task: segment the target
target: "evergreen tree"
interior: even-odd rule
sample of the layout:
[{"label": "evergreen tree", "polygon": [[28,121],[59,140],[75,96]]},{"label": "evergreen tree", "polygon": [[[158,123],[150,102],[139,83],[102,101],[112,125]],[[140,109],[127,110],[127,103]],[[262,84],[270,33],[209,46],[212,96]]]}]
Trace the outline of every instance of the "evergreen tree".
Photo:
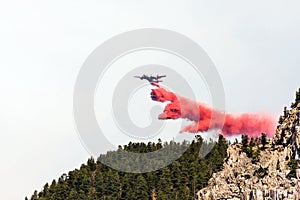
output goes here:
[{"label": "evergreen tree", "polygon": [[70,192],[68,198],[67,196],[67,200],[79,200],[78,194],[77,193],[75,189],[73,188]]},{"label": "evergreen tree", "polygon": [[95,191],[98,198],[103,197],[104,193],[103,188],[103,184],[104,184],[102,172],[99,170],[97,170],[95,174],[95,190],[97,191]]},{"label": "evergreen tree", "polygon": [[[213,173],[221,169],[228,145],[228,142],[220,135],[218,142],[209,141],[205,141],[198,135],[193,142],[189,143],[185,141],[181,143],[171,142],[162,144],[161,139],[156,143],[133,143],[131,142],[123,147],[124,150],[139,153],[151,152],[159,149],[164,148],[169,156],[158,157],[156,161],[152,163],[155,166],[159,165],[167,160],[171,161],[174,154],[182,151],[182,149],[186,149],[183,155],[177,160],[168,166],[156,171],[140,174],[125,173],[114,170],[101,163],[100,160],[105,158],[110,161],[121,159],[124,168],[132,169],[132,166],[127,166],[130,162],[130,158],[122,157],[121,151],[122,147],[118,147],[117,154],[113,151],[100,156],[96,163],[93,158],[88,159],[87,164],[81,165],[80,169],[76,169],[59,177],[58,181],[53,180],[50,186],[46,184],[41,192],[35,191],[31,198],[33,200],[105,200],[114,199],[118,200],[137,199],[178,199],[182,200],[195,198],[196,192],[207,185],[207,182]],[[204,157],[199,155],[200,149],[208,149],[211,151]]]},{"label": "evergreen tree", "polygon": [[32,194],[31,200],[37,200],[38,198],[38,193],[35,189],[33,196]]},{"label": "evergreen tree", "polygon": [[242,150],[243,152],[247,152],[248,144],[248,136],[246,135],[242,135]]},{"label": "evergreen tree", "polygon": [[299,102],[300,104],[300,87],[298,91],[296,91],[296,96],[295,94],[296,98],[295,96],[295,103],[294,101],[291,105],[291,108],[295,108],[298,104]]},{"label": "evergreen tree", "polygon": [[149,194],[149,190],[148,185],[144,177],[140,174],[141,175],[138,175],[137,179],[135,186],[136,190],[135,188],[135,195],[136,199],[143,200],[148,200],[150,196]]},{"label": "evergreen tree", "polygon": [[265,145],[269,142],[267,142],[267,137],[265,133],[262,133],[261,139],[262,147],[263,151],[265,149]]},{"label": "evergreen tree", "polygon": [[109,169],[107,173],[105,173],[103,179],[104,177],[103,188],[104,196],[110,197],[117,198],[120,196],[120,190],[121,185],[118,173],[115,170]]}]

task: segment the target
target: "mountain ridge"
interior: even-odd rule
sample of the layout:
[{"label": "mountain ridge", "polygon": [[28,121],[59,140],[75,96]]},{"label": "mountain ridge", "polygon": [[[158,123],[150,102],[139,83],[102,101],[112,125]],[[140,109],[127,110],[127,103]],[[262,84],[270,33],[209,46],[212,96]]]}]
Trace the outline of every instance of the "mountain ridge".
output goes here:
[{"label": "mountain ridge", "polygon": [[[182,200],[199,199],[207,200],[212,199],[252,200],[269,199],[279,200],[284,199],[292,200],[300,198],[300,170],[299,166],[300,144],[300,89],[296,93],[296,99],[293,103],[290,110],[284,109],[284,114],[280,117],[275,136],[268,140],[264,134],[259,138],[249,138],[243,135],[241,143],[236,142],[230,146],[221,134],[218,141],[204,158],[199,156],[199,152],[203,145],[209,147],[213,143],[203,141],[202,137],[197,135],[185,153],[177,160],[170,165],[159,170],[147,173],[134,174],[117,171],[106,166],[99,161],[90,158],[86,164],[82,164],[80,169],[76,169],[64,174],[50,184],[46,183],[39,193],[36,189],[30,199],[34,200],[85,200],[134,199],[157,200],[178,199]],[[161,140],[156,143],[130,143],[118,149],[139,153],[151,152],[169,146],[187,145],[172,142],[163,144]],[[116,159],[114,152],[109,152],[104,156],[108,159]],[[128,164],[125,158],[123,165]]]},{"label": "mountain ridge", "polygon": [[[259,142],[253,145],[253,143],[234,144],[227,149],[227,156],[224,162],[222,170],[212,175],[212,177],[208,182],[208,186],[200,190],[197,194],[197,198],[205,200],[212,199],[240,199],[249,200],[272,199],[276,200],[283,199],[300,199],[300,167],[299,163],[300,153],[300,89],[296,93],[296,101],[292,103],[291,110],[284,109],[284,115],[279,117],[279,124],[277,127],[275,135],[263,144]],[[259,155],[253,156],[253,153],[249,155],[249,150],[250,146],[253,151],[260,151]]]}]

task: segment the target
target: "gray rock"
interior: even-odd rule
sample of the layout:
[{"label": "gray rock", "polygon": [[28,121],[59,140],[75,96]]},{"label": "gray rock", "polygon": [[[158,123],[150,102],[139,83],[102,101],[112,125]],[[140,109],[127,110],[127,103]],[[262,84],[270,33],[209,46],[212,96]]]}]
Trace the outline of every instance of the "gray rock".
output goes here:
[{"label": "gray rock", "polygon": [[[224,162],[222,171],[213,174],[212,178],[208,181],[208,186],[197,193],[198,199],[239,199],[264,200],[269,199],[276,200],[287,199],[298,200],[300,197],[300,165],[296,171],[296,178],[287,178],[288,173],[291,171],[287,165],[292,158],[300,162],[300,103],[298,103],[297,107],[291,110],[285,110],[285,115],[282,122],[277,128],[276,133],[273,138],[271,138],[265,150],[261,150],[258,162],[252,162],[252,158],[248,158],[246,154],[240,149],[242,148],[241,144],[232,145],[228,148],[226,162]],[[267,169],[267,174],[264,176],[260,176],[256,173],[259,168]]]}]

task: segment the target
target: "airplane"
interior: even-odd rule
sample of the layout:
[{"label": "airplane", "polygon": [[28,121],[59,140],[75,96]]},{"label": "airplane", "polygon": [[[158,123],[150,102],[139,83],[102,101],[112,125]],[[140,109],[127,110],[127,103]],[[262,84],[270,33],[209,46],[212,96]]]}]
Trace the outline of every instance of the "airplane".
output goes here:
[{"label": "airplane", "polygon": [[158,76],[154,76],[150,75],[152,76],[148,76],[144,74],[141,76],[133,76],[136,78],[140,78],[141,80],[145,79],[149,81],[151,83],[157,83],[162,82],[162,80],[158,80],[165,77],[167,76],[165,75],[160,75],[162,76],[156,75]]}]

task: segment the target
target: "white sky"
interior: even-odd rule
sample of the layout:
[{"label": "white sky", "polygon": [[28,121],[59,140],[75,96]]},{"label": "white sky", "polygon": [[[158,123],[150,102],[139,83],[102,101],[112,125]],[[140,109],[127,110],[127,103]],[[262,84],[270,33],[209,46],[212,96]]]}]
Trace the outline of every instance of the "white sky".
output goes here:
[{"label": "white sky", "polygon": [[285,105],[289,105],[294,98],[294,92],[299,87],[300,61],[300,1],[232,1],[201,1],[197,0],[183,1],[176,0],[160,1],[156,0],[148,1],[133,0],[123,1],[103,1],[99,0],[83,1],[74,0],[56,1],[27,1],[15,0],[7,1],[1,0],[0,5],[0,111],[0,156],[1,160],[0,181],[0,188],[1,199],[22,199],[27,195],[31,195],[35,189],[40,189],[44,184],[77,167],[88,159],[89,155],[81,145],[74,126],[72,111],[72,95],[75,79],[82,64],[89,54],[100,44],[111,37],[122,32],[144,27],[164,28],[179,32],[191,38],[204,48],[215,64],[221,76],[225,90],[227,111],[234,112],[252,111],[250,112],[265,111],[279,115]]}]

